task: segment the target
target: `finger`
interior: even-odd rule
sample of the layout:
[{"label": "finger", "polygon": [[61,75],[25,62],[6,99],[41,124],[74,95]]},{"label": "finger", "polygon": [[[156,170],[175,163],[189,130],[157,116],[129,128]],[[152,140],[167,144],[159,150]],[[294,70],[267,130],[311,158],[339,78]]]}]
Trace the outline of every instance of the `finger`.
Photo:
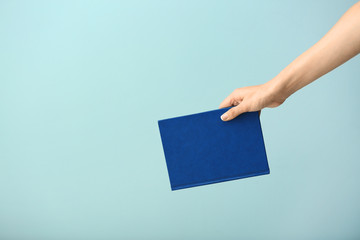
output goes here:
[{"label": "finger", "polygon": [[224,108],[232,106],[232,100],[231,102],[232,96],[232,94],[231,94],[225,98],[221,103],[219,107],[220,108]]},{"label": "finger", "polygon": [[244,104],[239,104],[239,105],[230,109],[221,116],[221,119],[224,121],[229,121],[235,118],[241,114],[245,112],[247,112],[246,105]]},{"label": "finger", "polygon": [[223,108],[239,105],[241,103],[242,99],[242,98],[238,93],[238,92],[233,91],[235,92],[231,93],[228,97],[226,97],[220,105],[219,108]]}]

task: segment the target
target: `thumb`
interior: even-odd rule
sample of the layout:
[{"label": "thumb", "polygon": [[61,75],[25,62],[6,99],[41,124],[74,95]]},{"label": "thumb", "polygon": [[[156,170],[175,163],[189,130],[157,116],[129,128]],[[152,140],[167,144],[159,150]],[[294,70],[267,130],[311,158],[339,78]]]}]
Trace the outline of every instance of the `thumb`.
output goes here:
[{"label": "thumb", "polygon": [[242,103],[241,103],[235,107],[233,107],[226,112],[221,116],[221,119],[224,121],[229,121],[235,118],[239,115],[247,111],[245,105]]}]

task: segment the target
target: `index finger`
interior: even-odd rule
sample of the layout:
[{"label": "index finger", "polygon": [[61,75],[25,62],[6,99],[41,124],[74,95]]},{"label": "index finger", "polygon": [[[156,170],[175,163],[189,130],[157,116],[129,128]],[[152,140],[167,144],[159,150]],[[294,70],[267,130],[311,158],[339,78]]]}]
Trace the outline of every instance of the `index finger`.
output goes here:
[{"label": "index finger", "polygon": [[231,94],[225,98],[221,103],[219,107],[220,108],[224,108],[232,106],[231,100],[232,96],[231,95],[233,94]]}]

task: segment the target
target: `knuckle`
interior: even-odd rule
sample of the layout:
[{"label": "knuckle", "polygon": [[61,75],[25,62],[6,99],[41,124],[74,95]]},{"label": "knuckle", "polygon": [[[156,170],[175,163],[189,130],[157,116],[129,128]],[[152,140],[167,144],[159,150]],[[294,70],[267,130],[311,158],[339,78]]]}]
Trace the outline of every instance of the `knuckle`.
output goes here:
[{"label": "knuckle", "polygon": [[244,105],[242,108],[243,113],[244,112],[248,112],[250,108],[248,105]]},{"label": "knuckle", "polygon": [[237,94],[239,92],[239,88],[237,88],[233,90],[232,94]]},{"label": "knuckle", "polygon": [[229,110],[227,115],[228,115],[229,118],[232,118],[235,114],[234,108],[233,108]]},{"label": "knuckle", "polygon": [[241,88],[237,88],[233,91],[236,93],[239,93],[241,90]]}]

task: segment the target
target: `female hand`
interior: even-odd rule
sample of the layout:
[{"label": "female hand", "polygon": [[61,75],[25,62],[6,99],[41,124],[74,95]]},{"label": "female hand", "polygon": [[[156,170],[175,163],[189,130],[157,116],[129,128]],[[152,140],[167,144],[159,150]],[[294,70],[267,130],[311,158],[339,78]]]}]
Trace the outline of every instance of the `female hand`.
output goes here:
[{"label": "female hand", "polygon": [[227,97],[223,101],[220,105],[220,108],[235,106],[222,115],[221,118],[224,121],[228,121],[233,119],[239,115],[245,112],[255,111],[259,111],[264,108],[268,107],[272,108],[276,107],[280,105],[284,102],[286,98],[282,96],[281,91],[276,90],[269,82],[261,85],[240,88],[236,89]]}]

